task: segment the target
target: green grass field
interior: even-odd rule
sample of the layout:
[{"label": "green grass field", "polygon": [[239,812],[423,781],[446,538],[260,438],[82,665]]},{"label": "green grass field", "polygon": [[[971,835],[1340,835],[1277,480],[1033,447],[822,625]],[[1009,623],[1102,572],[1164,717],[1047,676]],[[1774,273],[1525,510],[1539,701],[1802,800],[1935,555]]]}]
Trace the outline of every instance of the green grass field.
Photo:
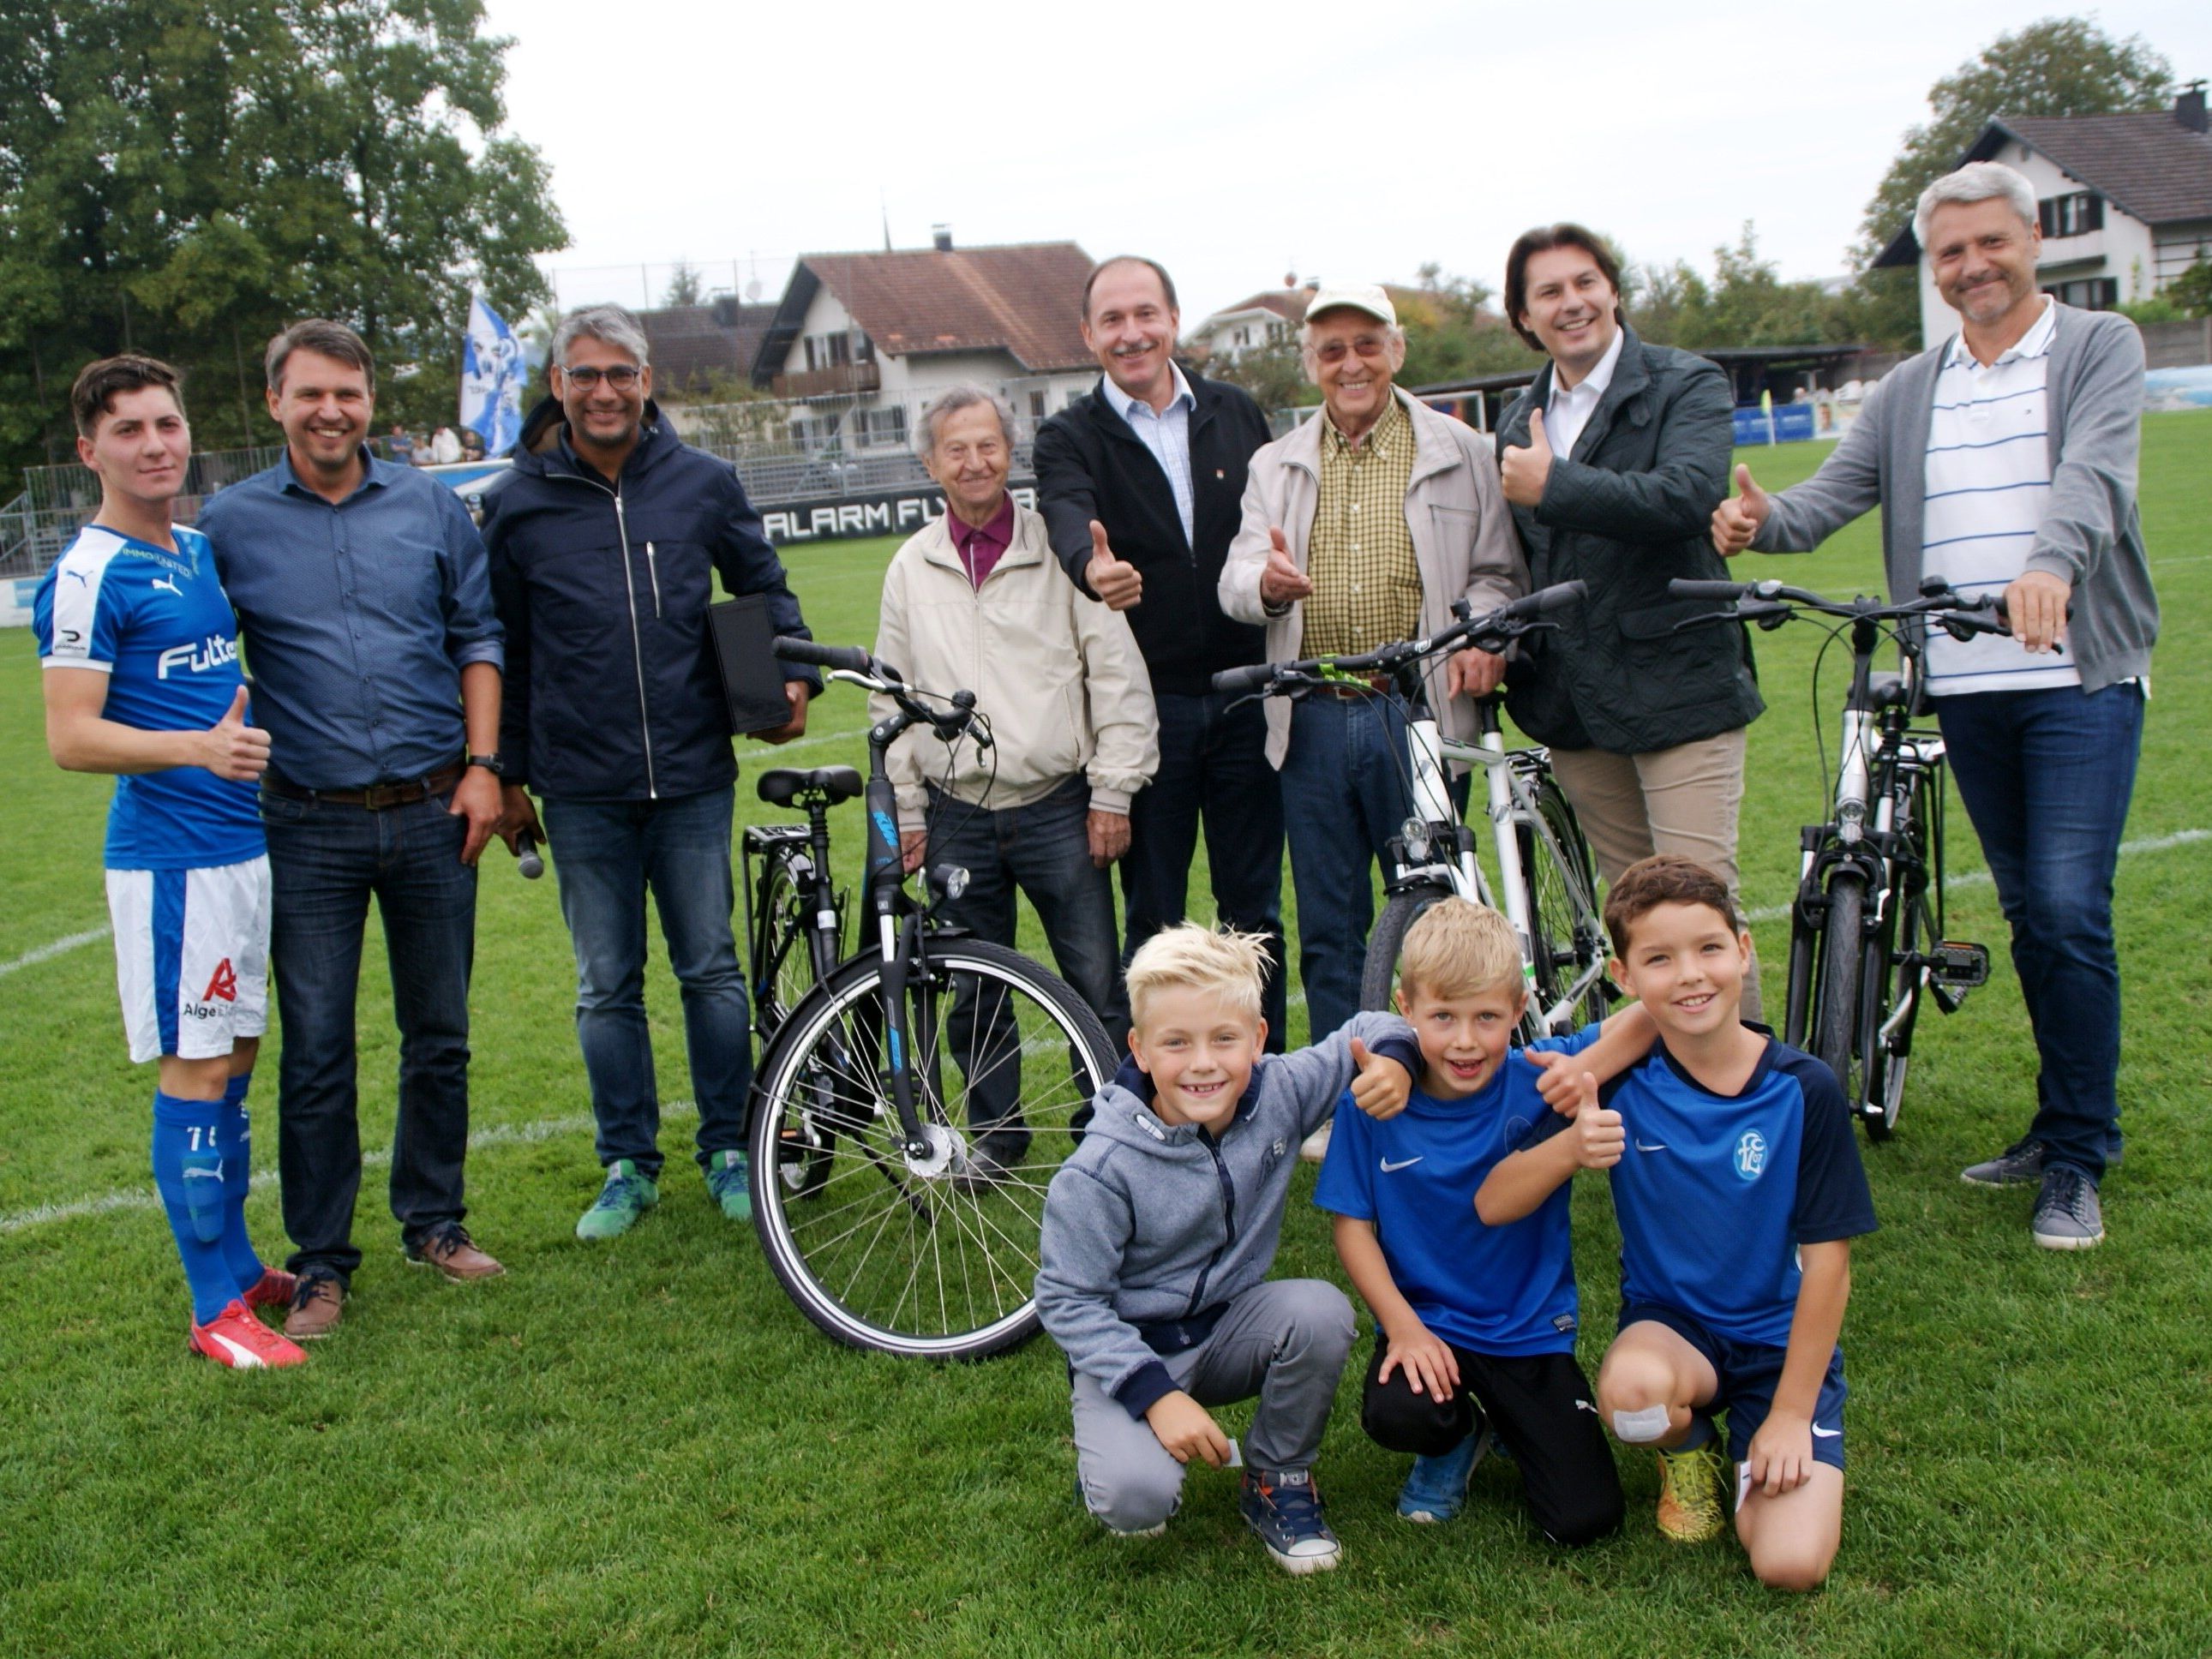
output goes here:
[{"label": "green grass field", "polygon": [[[502,852],[487,856],[480,905],[470,1224],[512,1272],[468,1289],[405,1271],[372,1163],[356,1233],[368,1252],[343,1329],[298,1372],[235,1375],[187,1358],[182,1279],[146,1172],[149,1075],[125,1063],[106,939],[47,948],[105,926],[99,854],[108,784],[58,772],[45,756],[29,632],[0,633],[0,839],[12,849],[0,934],[0,1654],[2200,1654],[2212,1648],[2212,1358],[2207,962],[2212,904],[2212,808],[2203,735],[2212,719],[2212,416],[2148,420],[2142,492],[2165,629],[2118,901],[2130,1011],[2121,1084],[2129,1156],[2105,1186],[2109,1243],[2076,1256],[2030,1247],[2027,1194],[1966,1189],[1957,1169],[2010,1140],[2027,1116],[2034,1066],[2008,965],[1953,1019],[1924,1021],[1899,1137],[1867,1156],[1883,1230],[1861,1244],[1845,1340],[1852,1394],[1846,1535],[1828,1588],[1796,1601],[1760,1591],[1732,1541],[1685,1553],[1652,1531],[1649,1460],[1624,1461],[1632,1521],[1618,1540],[1567,1557],[1526,1528],[1511,1473],[1486,1466],[1468,1513],[1443,1529],[1406,1527],[1391,1512],[1405,1464],[1365,1441],[1349,1375],[1319,1468],[1347,1558],[1338,1573],[1295,1583],[1272,1568],[1237,1520],[1233,1476],[1199,1471],[1165,1539],[1128,1546],[1105,1538],[1073,1502],[1063,1362],[1047,1341],[982,1366],[937,1370],[835,1349],[786,1303],[745,1235],[711,1210],[672,1110],[663,1206],[627,1239],[587,1249],[570,1231],[598,1182],[570,1011],[574,974],[551,883],[524,884]],[[1824,806],[1807,701],[1816,634],[1795,628],[1758,640],[1771,712],[1755,726],[1742,833],[1747,904],[1773,915],[1793,884],[1796,828]],[[887,543],[794,551],[791,574],[818,637],[866,642]],[[397,1048],[374,939],[360,1017],[364,1142],[389,1144]],[[1614,1234],[1600,1186],[1577,1201],[1586,1363],[1594,1365],[1614,1308]],[[1871,519],[1810,558],[1747,565],[1837,592],[1879,580]],[[1963,812],[1954,815],[1954,936],[2003,941]],[[861,699],[842,687],[815,707],[805,763],[863,758]],[[1306,1174],[1294,1195],[1279,1270],[1339,1279]],[[272,1060],[263,1064],[255,1237],[279,1256]],[[649,994],[665,1096],[687,1095],[674,988],[659,963]],[[1770,487],[1804,477],[1821,453],[1809,446],[1749,456]],[[1782,927],[1767,922],[1765,960],[1780,969]]]}]

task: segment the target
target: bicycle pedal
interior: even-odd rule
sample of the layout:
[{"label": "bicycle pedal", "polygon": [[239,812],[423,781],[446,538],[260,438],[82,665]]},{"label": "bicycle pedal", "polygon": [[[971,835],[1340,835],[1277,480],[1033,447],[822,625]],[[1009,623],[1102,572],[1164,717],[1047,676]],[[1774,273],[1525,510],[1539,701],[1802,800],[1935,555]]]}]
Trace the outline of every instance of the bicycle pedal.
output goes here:
[{"label": "bicycle pedal", "polygon": [[1978,944],[1945,940],[1936,945],[1925,957],[1929,972],[1929,985],[1939,1006],[1947,1013],[1957,1012],[1967,991],[1987,983],[1990,966],[1988,948]]}]

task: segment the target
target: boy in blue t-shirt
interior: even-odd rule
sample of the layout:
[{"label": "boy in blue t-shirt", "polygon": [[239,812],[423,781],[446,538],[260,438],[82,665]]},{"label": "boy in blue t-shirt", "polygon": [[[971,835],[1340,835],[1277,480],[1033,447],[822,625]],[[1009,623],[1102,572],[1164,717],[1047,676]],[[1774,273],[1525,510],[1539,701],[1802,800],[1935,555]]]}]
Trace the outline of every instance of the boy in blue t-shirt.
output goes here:
[{"label": "boy in blue t-shirt", "polygon": [[191,1348],[228,1367],[296,1365],[306,1353],[254,1316],[291,1301],[293,1276],[263,1266],[246,1235],[250,1149],[245,1098],[266,1018],[270,883],[253,783],[267,765],[269,737],[249,723],[232,613],[205,538],[169,521],[190,456],[190,434],[173,368],[149,357],[120,356],[88,365],[71,389],[80,458],[101,482],[101,508],[42,580],[33,605],[50,752],[64,769],[116,775],[104,860],[126,1034],[133,1062],[159,1061],[152,1129],[152,1168],[192,1294]]},{"label": "boy in blue t-shirt", "polygon": [[1399,1514],[1413,1522],[1447,1521],[1460,1510],[1473,1468],[1494,1433],[1521,1470],[1532,1519],[1554,1542],[1579,1547],[1614,1531],[1622,1516],[1621,1489],[1587,1381],[1574,1358],[1577,1310],[1565,1187],[1511,1226],[1485,1227],[1472,1203],[1486,1175],[1559,1100],[1565,1109],[1648,1050],[1653,1029],[1640,1007],[1522,1054],[1510,1047],[1528,998],[1517,940],[1504,915],[1455,898],[1434,905],[1407,932],[1397,1000],[1421,1046],[1425,1070],[1404,1113],[1382,1121],[1340,1105],[1314,1202],[1334,1214],[1334,1240],[1351,1279],[1376,1318],[1376,1340],[1363,1395],[1362,1425],[1379,1444],[1417,1457],[1399,1499]]},{"label": "boy in blue t-shirt", "polygon": [[1723,1473],[1712,1413],[1728,1413],[1728,1455],[1736,1467],[1735,1528],[1760,1581],[1775,1588],[1810,1590],[1824,1580],[1840,1540],[1844,1486],[1844,1373],[1838,1339],[1849,1289],[1849,1240],[1876,1226],[1845,1103],[1829,1069],[1738,1018],[1750,946],[1722,878],[1692,860],[1662,854],[1628,868],[1609,892],[1604,917],[1616,954],[1612,971],[1656,1021],[1661,1046],[1607,1091],[1606,1109],[1582,1107],[1574,1121],[1548,1118],[1492,1174],[1477,1201],[1487,1220],[1524,1215],[1562,1190],[1577,1168],[1607,1167],[1623,1243],[1620,1330],[1600,1370],[1599,1408],[1621,1441],[1658,1449],[1662,1474],[1659,1526],[1679,1542],[1702,1542],[1724,1525]]}]

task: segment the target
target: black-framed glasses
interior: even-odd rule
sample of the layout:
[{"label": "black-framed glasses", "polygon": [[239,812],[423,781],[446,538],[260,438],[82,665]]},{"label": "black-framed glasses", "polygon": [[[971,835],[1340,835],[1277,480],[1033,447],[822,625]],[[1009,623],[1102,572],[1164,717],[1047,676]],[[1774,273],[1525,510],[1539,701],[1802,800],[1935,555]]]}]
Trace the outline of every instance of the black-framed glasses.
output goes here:
[{"label": "black-framed glasses", "polygon": [[574,389],[588,392],[595,388],[603,380],[616,391],[628,391],[639,385],[643,371],[638,365],[616,365],[603,369],[592,367],[567,368],[562,370],[567,384]]}]

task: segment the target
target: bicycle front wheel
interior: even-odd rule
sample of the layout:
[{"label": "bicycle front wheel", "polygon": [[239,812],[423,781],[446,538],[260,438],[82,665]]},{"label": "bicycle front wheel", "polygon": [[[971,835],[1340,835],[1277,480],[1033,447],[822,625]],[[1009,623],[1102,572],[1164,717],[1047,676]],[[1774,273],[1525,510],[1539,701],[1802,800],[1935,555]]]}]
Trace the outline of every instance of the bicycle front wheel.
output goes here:
[{"label": "bicycle front wheel", "polygon": [[1858,1109],[1871,1139],[1887,1139],[1893,1132],[1901,1106],[1913,1035],[1922,999],[1929,993],[1929,961],[1937,939],[1929,895],[1929,810],[1926,782],[1915,781],[1899,817],[1906,850],[1894,861],[1881,937],[1870,948],[1868,985],[1880,988],[1879,1000],[1862,1013],[1863,1046],[1865,1055],[1864,1098]]},{"label": "bicycle front wheel", "polygon": [[757,1231],[772,1272],[806,1316],[838,1342],[905,1357],[974,1360],[1016,1346],[1038,1328],[1033,1298],[1043,1200],[1051,1177],[1080,1136],[1080,1115],[1114,1072],[1110,1045],[1097,1017],[1065,982],[1012,950],[968,939],[932,939],[927,969],[909,978],[902,1012],[927,1155],[910,1156],[891,1092],[879,961],[849,962],[797,1008],[763,1062],[750,1132],[752,1201]]},{"label": "bicycle front wheel", "polygon": [[754,970],[755,1024],[764,1040],[771,1037],[817,982],[809,941],[814,920],[801,879],[803,869],[798,855],[781,849],[768,855],[769,861],[762,879],[757,914],[761,943]]},{"label": "bicycle front wheel", "polygon": [[1859,1114],[1862,1097],[1860,1007],[1869,952],[1864,929],[1865,878],[1858,870],[1838,869],[1830,878],[1825,921],[1821,930],[1813,1028],[1813,1052],[1834,1074],[1855,1115]]},{"label": "bicycle front wheel", "polygon": [[1553,778],[1544,775],[1534,787],[1535,815],[1517,819],[1516,826],[1526,886],[1535,995],[1544,1013],[1559,1016],[1545,1021],[1548,1029],[1572,1031],[1606,1017],[1610,999],[1603,965],[1608,952],[1595,899],[1595,887],[1589,853],[1569,802]]},{"label": "bicycle front wheel", "polygon": [[1367,1011],[1395,1012],[1394,994],[1405,934],[1419,915],[1440,901],[1452,896],[1452,890],[1442,883],[1427,883],[1392,895],[1370,934],[1363,965],[1360,1007]]}]

